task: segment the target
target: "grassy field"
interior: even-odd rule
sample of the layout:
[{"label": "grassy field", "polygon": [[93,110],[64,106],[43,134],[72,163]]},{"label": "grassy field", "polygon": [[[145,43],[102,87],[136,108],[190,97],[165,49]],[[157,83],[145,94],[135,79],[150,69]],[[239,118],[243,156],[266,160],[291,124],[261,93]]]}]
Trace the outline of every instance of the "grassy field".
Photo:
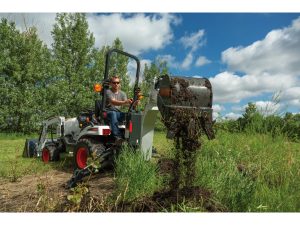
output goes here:
[{"label": "grassy field", "polygon": [[206,186],[214,191],[216,200],[228,208],[229,211],[238,211],[242,212],[253,211],[262,211],[275,212],[286,211],[290,212],[295,211],[300,212],[300,191],[299,187],[300,183],[300,144],[290,142],[282,137],[273,138],[267,135],[256,135],[219,133],[217,139],[210,141],[205,141],[201,154],[198,157],[198,175],[197,184]]},{"label": "grassy field", "polygon": [[[60,167],[64,167],[70,164],[70,160],[65,157],[60,162],[53,164],[44,164],[41,159],[31,158],[26,158],[22,157],[23,152],[26,139],[29,136],[19,135],[14,135],[0,134],[0,178],[7,179],[12,182],[18,181],[18,179],[25,175],[36,174],[42,174],[55,168]],[[32,138],[38,138],[33,136]]]},{"label": "grassy field", "polygon": [[[287,141],[284,137],[272,137],[268,135],[246,134],[235,134],[224,132],[218,132],[215,140],[209,141],[203,136],[202,141],[202,148],[197,155],[197,161],[195,186],[199,186],[210,191],[212,200],[226,211],[243,212],[300,212],[300,144]],[[156,160],[143,164],[139,157],[132,159],[133,155],[127,154],[117,162],[116,176],[117,191],[126,192],[128,199],[136,199],[142,196],[152,195],[155,190],[161,189],[164,184],[157,173]],[[38,159],[21,158],[25,140],[25,136],[16,136],[0,135],[0,177],[12,182],[27,174],[43,173],[65,165],[61,162],[45,165]],[[173,141],[165,139],[165,132],[156,132],[154,139],[154,144],[159,154],[168,158],[174,157]],[[180,211],[204,211],[200,206],[198,210],[190,210],[186,207],[186,203],[179,202]],[[179,211],[177,207],[174,211]]]}]

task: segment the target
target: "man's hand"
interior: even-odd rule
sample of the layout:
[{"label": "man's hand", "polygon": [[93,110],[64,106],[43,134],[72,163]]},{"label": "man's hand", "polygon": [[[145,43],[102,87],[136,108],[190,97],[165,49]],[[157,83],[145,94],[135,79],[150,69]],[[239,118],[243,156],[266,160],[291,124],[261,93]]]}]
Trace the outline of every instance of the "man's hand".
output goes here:
[{"label": "man's hand", "polygon": [[129,104],[128,105],[132,104],[133,100],[134,99],[127,99],[126,101],[125,99],[125,104]]},{"label": "man's hand", "polygon": [[133,105],[133,106],[137,106],[140,102],[140,100],[136,100]]}]

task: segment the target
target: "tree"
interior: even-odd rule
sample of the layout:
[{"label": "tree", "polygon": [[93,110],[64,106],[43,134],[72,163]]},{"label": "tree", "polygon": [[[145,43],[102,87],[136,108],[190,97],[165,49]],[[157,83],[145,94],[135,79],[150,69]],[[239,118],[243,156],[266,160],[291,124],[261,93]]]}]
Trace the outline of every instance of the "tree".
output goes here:
[{"label": "tree", "polygon": [[[53,97],[58,97],[57,101],[59,110],[59,112],[66,116],[76,116],[81,111],[86,108],[90,108],[93,104],[93,95],[92,88],[94,81],[94,74],[91,74],[96,71],[93,68],[95,65],[95,50],[93,46],[95,41],[93,35],[89,30],[88,23],[85,14],[79,13],[72,14],[62,13],[56,15],[56,22],[53,29],[52,34],[54,41],[52,46],[57,72],[53,80],[51,89],[52,91]],[[59,89],[60,94],[56,93]]]},{"label": "tree", "polygon": [[241,120],[239,120],[241,126],[241,130],[247,130],[251,132],[255,132],[262,133],[266,132],[266,126],[265,121],[263,115],[261,115],[257,109],[257,107],[254,103],[250,102],[249,102],[247,108],[246,106],[245,112]]},{"label": "tree", "polygon": [[[130,79],[128,75],[127,67],[129,62],[129,58],[126,56],[119,54],[114,54],[114,52],[111,56],[110,60],[109,71],[109,77],[113,76],[114,75],[118,75],[120,78],[122,82],[122,90],[128,94],[130,94],[131,87],[130,86]],[[124,51],[122,43],[120,39],[118,38],[116,38],[113,43],[112,47],[107,49],[117,49],[123,51]]]},{"label": "tree", "polygon": [[[156,60],[150,64],[150,68],[146,63],[145,65],[143,73],[143,79],[141,85],[141,89],[143,94],[148,95],[150,92],[153,87],[154,89],[154,82],[155,78],[165,74],[168,74],[168,70],[167,63],[164,61]],[[148,98],[144,98],[141,103],[141,108],[144,108],[147,102]]]},{"label": "tree", "polygon": [[144,93],[149,93],[150,89],[153,85],[153,84],[155,77],[157,77],[161,75],[168,74],[168,70],[167,63],[164,61],[156,60],[156,61],[151,63],[150,67],[150,69],[146,63],[145,66],[143,74],[142,89]]},{"label": "tree", "polygon": [[257,108],[255,104],[251,102],[249,102],[247,107],[245,109],[245,114],[244,112],[243,117],[247,120],[248,120],[252,117],[257,113],[258,113],[258,112]]},{"label": "tree", "polygon": [[51,73],[50,58],[50,53],[46,46],[38,37],[36,28],[33,27],[29,28],[23,33],[16,29],[15,24],[10,22],[6,19],[2,19],[0,25],[0,37],[1,41],[0,46],[0,74],[1,83],[0,88],[0,93],[1,97],[0,104],[1,105],[0,116],[1,130],[17,132],[24,132],[28,133],[36,130],[38,125],[37,121],[38,121],[45,116],[45,109],[43,108],[45,105],[43,97],[45,96],[45,84]]}]

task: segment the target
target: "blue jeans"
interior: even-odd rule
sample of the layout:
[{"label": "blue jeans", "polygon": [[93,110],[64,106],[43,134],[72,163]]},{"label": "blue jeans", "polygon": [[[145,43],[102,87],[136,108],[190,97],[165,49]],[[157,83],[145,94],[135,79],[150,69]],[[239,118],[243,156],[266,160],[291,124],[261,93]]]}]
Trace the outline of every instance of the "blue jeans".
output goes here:
[{"label": "blue jeans", "polygon": [[125,113],[121,112],[113,111],[108,111],[107,114],[109,121],[112,133],[113,136],[117,137],[121,137],[122,135],[119,128],[118,127],[119,122],[123,122],[125,119]]}]

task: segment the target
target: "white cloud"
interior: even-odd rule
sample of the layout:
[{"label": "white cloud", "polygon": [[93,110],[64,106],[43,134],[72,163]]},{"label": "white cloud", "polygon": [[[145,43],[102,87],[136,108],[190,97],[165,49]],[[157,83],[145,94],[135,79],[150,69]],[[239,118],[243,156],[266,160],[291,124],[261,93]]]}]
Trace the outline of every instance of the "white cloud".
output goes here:
[{"label": "white cloud", "polygon": [[222,105],[216,104],[215,103],[212,107],[214,112],[215,112],[219,113],[225,109]]},{"label": "white cloud", "polygon": [[228,65],[230,69],[237,71],[241,71],[247,74],[254,74],[258,75],[265,72],[276,74],[280,73],[291,74],[295,76],[300,76],[300,17],[293,21],[291,26],[281,29],[273,30],[267,34],[265,38],[262,40],[257,41],[246,47],[233,47],[226,50],[222,53],[222,61]]},{"label": "white cloud", "polygon": [[245,111],[245,108],[243,106],[237,105],[235,105],[231,107],[231,109],[232,111],[237,113],[241,113]]},{"label": "white cloud", "polygon": [[[213,85],[214,93],[214,99],[218,102],[233,102],[237,103],[243,99],[258,96],[264,93],[272,93],[281,92],[280,100],[281,106],[286,105],[295,106],[300,108],[300,79],[300,17],[294,20],[290,26],[281,29],[273,30],[266,35],[264,39],[257,41],[250,45],[245,47],[232,47],[226,50],[222,54],[222,61],[229,66],[230,71],[238,71],[246,74],[240,77],[233,72],[223,72],[210,79]],[[261,105],[262,101],[257,103]]]},{"label": "white cloud", "polygon": [[[278,114],[283,109],[283,105],[278,102],[270,101],[256,101],[252,103],[255,104],[258,112],[259,112],[263,115],[267,115]],[[248,106],[248,104],[241,106],[234,106],[231,108],[233,112],[238,112],[237,115],[240,114],[238,115],[244,114],[246,109]]]},{"label": "white cloud", "polygon": [[205,44],[205,40],[203,40],[203,39],[205,32],[205,31],[201,29],[201,30],[198,31],[194,33],[189,34],[191,35],[186,35],[181,38],[180,37],[180,42],[182,43],[185,48],[190,48],[192,52],[193,51],[197,50],[197,49]]},{"label": "white cloud", "polygon": [[11,21],[13,21],[16,23],[16,27],[22,32],[26,30],[26,26],[28,28],[34,26],[37,28],[38,34],[41,40],[43,41],[50,47],[53,42],[52,36],[51,35],[51,31],[55,22],[55,18],[56,14],[54,13],[0,13],[0,18],[6,18]]},{"label": "white cloud", "polygon": [[259,112],[263,115],[270,115],[279,113],[279,111],[281,107],[282,106],[278,103],[277,103],[270,101],[258,101],[256,102],[255,103],[255,104],[257,108],[258,112]]},{"label": "white cloud", "polygon": [[193,56],[192,52],[189,52],[187,56],[186,56],[184,60],[180,66],[180,68],[185,69],[191,68],[190,67],[193,61]]},{"label": "white cloud", "polygon": [[290,88],[284,91],[280,97],[280,99],[285,100],[295,99],[298,98],[300,99],[300,87],[294,87]]},{"label": "white cloud", "polygon": [[193,54],[189,52],[183,61],[184,62],[181,62],[177,61],[176,57],[173,56],[168,54],[166,55],[158,55],[156,58],[156,59],[167,62],[168,67],[173,68],[186,70],[189,69],[193,61]]},{"label": "white cloud", "polygon": [[300,112],[300,87],[291,87],[293,88],[289,88],[282,92],[283,93],[279,96],[279,100],[283,102],[288,106],[298,107]]},{"label": "white cloud", "polygon": [[189,52],[183,61],[184,62],[180,62],[175,59],[177,58],[173,56],[168,54],[166,55],[158,55],[156,58],[156,59],[167,62],[168,67],[173,68],[186,70],[189,69],[193,61],[193,54]]},{"label": "white cloud", "polygon": [[[189,52],[186,56],[182,62],[177,61],[175,57],[171,55],[167,54],[168,55],[159,55],[158,54],[157,59],[164,61],[166,61],[169,67],[179,69],[186,70],[190,68],[193,62],[194,58],[193,53],[191,52]],[[197,61],[196,62],[196,66],[201,66],[209,63],[211,62],[204,57],[199,57]]]},{"label": "white cloud", "polygon": [[239,114],[236,113],[231,112],[227,114],[223,117],[225,120],[235,120],[242,116],[243,115]]},{"label": "white cloud", "polygon": [[166,64],[170,67],[175,68],[179,68],[179,63],[177,62],[175,57],[171,55],[167,54],[168,55],[159,55],[155,58],[158,60],[164,61],[168,63]]},{"label": "white cloud", "polygon": [[300,111],[300,99],[299,98],[297,99],[292,99],[286,102],[286,105],[289,106],[297,107],[298,109],[298,114]]},{"label": "white cloud", "polygon": [[[182,62],[180,62],[173,56],[168,54],[164,55],[159,55],[157,58],[161,60],[166,61],[169,67],[174,68],[185,70],[189,69],[192,65],[194,61],[194,55],[196,50],[204,45],[205,45],[206,41],[204,38],[205,32],[204,30],[197,30],[199,31],[189,34],[187,34],[179,39],[179,41],[183,46],[185,49],[189,49],[189,50]],[[204,65],[211,62],[208,60],[203,56],[202,56],[197,59],[196,64],[198,66]]]},{"label": "white cloud", "polygon": [[199,67],[210,63],[212,62],[206,58],[207,57],[201,56],[199,57],[198,58],[195,63],[195,65]]},{"label": "white cloud", "polygon": [[217,104],[215,104],[212,106],[213,110],[213,120],[220,118],[221,112],[222,111],[226,109],[221,105]]},{"label": "white cloud", "polygon": [[137,55],[148,50],[155,50],[160,49],[171,43],[173,38],[173,34],[171,26],[172,24],[176,25],[181,22],[178,17],[168,14],[152,14],[154,15],[136,14],[131,15],[125,14],[104,14],[100,15],[92,14],[87,14],[87,18],[89,23],[90,29],[94,34],[96,41],[96,46],[111,45],[118,36],[122,42],[125,50]]},{"label": "white cloud", "polygon": [[[181,64],[179,62],[181,70],[182,69],[189,69],[193,62],[194,58],[194,54],[196,50],[206,44],[206,40],[204,39],[205,31],[201,29],[202,30],[197,31],[197,32],[185,35],[186,36],[181,37],[179,41],[183,44],[184,48],[189,49],[190,49],[188,53],[185,58]],[[195,63],[199,63],[198,61]]]},{"label": "white cloud", "polygon": [[[131,85],[135,80],[136,78],[136,73],[137,65],[135,61],[134,60],[130,60],[127,66],[127,69],[128,73],[127,73],[129,76]],[[141,82],[143,78],[142,75],[144,71],[145,67],[145,65],[146,63],[148,67],[149,66],[151,65],[151,60],[147,59],[144,59],[140,60],[140,74],[139,81]]]},{"label": "white cloud", "polygon": [[[226,103],[224,102],[236,103],[240,102],[242,99],[251,97],[258,96],[264,93],[274,93],[279,91],[284,90],[296,84],[297,82],[296,78],[290,75],[284,74],[273,75],[265,73],[260,76],[247,75],[241,76],[236,75],[228,72],[224,72],[219,74],[214,77],[209,79],[212,84],[214,96],[214,101],[218,103]],[[284,82],[280,81],[284,80]]]},{"label": "white cloud", "polygon": [[[113,14],[86,14],[90,31],[94,33],[96,47],[101,47],[104,45],[112,45],[113,41],[118,37],[121,40],[125,50],[133,54],[137,55],[144,51],[161,49],[171,42],[173,36],[172,25],[177,25],[181,22],[179,18],[174,15],[168,14],[158,14],[146,15],[141,13],[137,14],[123,14],[115,13]],[[2,13],[0,17],[4,17],[16,22],[17,28],[25,31],[24,18],[28,27],[33,26],[37,26],[39,37],[50,47],[53,40],[51,36],[56,14],[52,13]]]}]

